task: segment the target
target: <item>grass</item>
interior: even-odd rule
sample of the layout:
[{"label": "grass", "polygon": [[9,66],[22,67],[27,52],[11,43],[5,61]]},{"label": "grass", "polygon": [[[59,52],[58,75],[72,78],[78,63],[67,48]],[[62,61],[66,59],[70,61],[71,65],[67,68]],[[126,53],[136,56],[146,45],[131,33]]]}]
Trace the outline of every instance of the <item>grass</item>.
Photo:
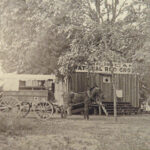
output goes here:
[{"label": "grass", "polygon": [[12,122],[11,125],[6,125],[7,123],[4,124],[3,129],[1,126],[1,119],[0,122],[0,133],[8,132],[8,130],[12,130],[12,134],[3,135],[3,137],[7,139],[8,143],[1,146],[0,150],[2,147],[6,150],[11,148],[11,150],[27,150],[25,149],[32,150],[121,150],[150,150],[150,115],[141,115],[139,116],[127,116],[119,117],[117,122],[115,122],[113,117],[97,116],[90,116],[90,121],[83,120],[83,116],[71,116],[67,119],[60,119],[60,116],[56,116],[56,118],[51,119],[47,121],[38,120],[34,118],[27,118],[18,120],[16,117]]},{"label": "grass", "polygon": [[10,135],[16,136],[20,136],[24,135],[24,133],[31,131],[36,127],[36,124],[32,121],[29,119],[18,118],[14,116],[10,115],[12,116],[5,115],[1,113],[0,116],[0,134],[4,134],[9,136]]}]

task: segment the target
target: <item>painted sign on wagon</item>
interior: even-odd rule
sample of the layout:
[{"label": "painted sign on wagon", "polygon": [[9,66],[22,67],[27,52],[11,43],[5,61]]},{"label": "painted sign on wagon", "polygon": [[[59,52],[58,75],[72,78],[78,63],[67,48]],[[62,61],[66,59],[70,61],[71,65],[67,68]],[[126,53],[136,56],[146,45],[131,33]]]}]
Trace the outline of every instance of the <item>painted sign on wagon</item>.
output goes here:
[{"label": "painted sign on wagon", "polygon": [[113,66],[110,66],[110,63],[106,62],[101,62],[103,63],[96,63],[92,65],[89,66],[87,65],[86,64],[77,66],[77,69],[76,67],[75,72],[87,72],[102,73],[108,73],[108,74],[112,72],[112,68],[113,70],[113,72],[117,74],[132,74],[132,64],[130,63],[119,63],[113,62]]}]

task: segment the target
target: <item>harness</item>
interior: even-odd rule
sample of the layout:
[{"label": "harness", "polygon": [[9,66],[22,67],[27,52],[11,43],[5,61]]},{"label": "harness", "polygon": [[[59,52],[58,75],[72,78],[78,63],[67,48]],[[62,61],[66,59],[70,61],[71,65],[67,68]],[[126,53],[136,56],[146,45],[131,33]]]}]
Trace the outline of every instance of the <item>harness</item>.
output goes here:
[{"label": "harness", "polygon": [[96,99],[96,102],[99,102],[99,99],[96,98],[97,96],[95,98],[92,92],[94,88],[95,87],[92,88],[87,91],[87,95],[90,101],[95,101]]},{"label": "harness", "polygon": [[87,101],[90,103],[94,100],[91,93],[91,90],[89,90],[86,92],[88,97]]},{"label": "harness", "polygon": [[90,99],[91,97],[91,91],[89,89],[87,92],[87,95]]}]

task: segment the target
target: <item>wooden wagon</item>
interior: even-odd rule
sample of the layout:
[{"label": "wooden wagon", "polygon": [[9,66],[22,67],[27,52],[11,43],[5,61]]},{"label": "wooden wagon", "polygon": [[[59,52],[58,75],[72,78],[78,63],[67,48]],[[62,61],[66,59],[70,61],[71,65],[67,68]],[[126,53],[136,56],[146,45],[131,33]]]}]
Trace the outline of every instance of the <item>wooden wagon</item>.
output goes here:
[{"label": "wooden wagon", "polygon": [[34,111],[38,117],[46,119],[46,118],[50,118],[55,111],[59,109],[59,106],[56,104],[54,104],[55,97],[54,96],[55,88],[54,90],[55,76],[53,75],[27,75],[23,74],[19,75],[15,74],[5,74],[2,76],[0,76],[1,81],[3,81],[3,92],[2,97],[0,101],[0,110],[8,114],[15,114],[19,116],[25,117],[30,111]]},{"label": "wooden wagon", "polygon": [[[110,66],[105,65],[103,66],[99,66],[95,67],[95,70],[90,72],[87,70],[85,66],[81,66],[76,70],[71,75],[66,81],[67,85],[67,89],[68,91],[72,91],[77,93],[82,92],[87,90],[87,88],[92,87],[96,84],[97,86],[101,88],[104,94],[104,98],[102,102],[102,106],[107,110],[107,113],[103,112],[106,114],[113,114],[114,110],[113,102],[114,98],[114,92],[112,86],[112,75],[110,71]],[[138,111],[140,102],[139,101],[139,75],[137,74],[132,73],[132,68],[131,64],[128,63],[122,64],[117,63],[116,65],[120,67],[114,67],[114,76],[115,84],[117,99],[117,110],[118,114],[124,114],[133,113]],[[98,109],[98,106],[94,105],[93,106],[94,109]]]},{"label": "wooden wagon", "polygon": [[24,91],[7,91],[3,92],[2,98],[0,104],[0,110],[8,114],[14,114],[21,117],[24,117],[31,111],[35,112],[36,116],[41,118],[44,119],[50,118],[53,115],[54,111],[54,105],[50,102],[48,100],[48,91],[46,90],[38,90],[36,91],[26,90]]}]

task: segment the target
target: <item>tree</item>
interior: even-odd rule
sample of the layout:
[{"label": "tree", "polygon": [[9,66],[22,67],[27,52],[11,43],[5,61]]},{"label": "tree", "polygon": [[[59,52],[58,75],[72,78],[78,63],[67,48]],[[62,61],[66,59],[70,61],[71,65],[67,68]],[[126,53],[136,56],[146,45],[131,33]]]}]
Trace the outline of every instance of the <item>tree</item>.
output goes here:
[{"label": "tree", "polygon": [[[85,1],[83,0],[80,6],[83,14],[85,16],[75,19],[77,16],[71,15],[76,13],[77,10],[72,9],[69,17],[75,20],[82,18],[80,22],[83,22],[77,25],[71,22],[71,30],[74,31],[72,36],[73,38],[71,42],[70,49],[64,55],[60,57],[59,61],[60,67],[59,69],[61,73],[65,75],[69,75],[73,72],[75,67],[78,65],[86,63],[89,66],[95,62],[102,61],[108,61],[113,68],[113,63],[111,63],[115,61],[120,62],[124,61],[127,62],[132,62],[135,54],[137,50],[141,48],[145,39],[145,35],[141,31],[139,27],[141,25],[136,26],[135,23],[137,19],[143,19],[143,17],[140,18],[136,13],[137,9],[134,9],[133,4],[127,3],[127,0],[124,0],[123,3],[117,0],[108,1],[106,0]],[[116,98],[115,95],[115,87],[113,74],[113,69],[112,70],[112,79],[114,94],[114,102]],[[116,103],[113,104],[116,106]],[[79,14],[79,9],[78,12]],[[116,116],[116,111],[115,114]]]},{"label": "tree", "polygon": [[140,77],[141,84],[140,88],[141,92],[141,97],[147,97],[147,96],[150,92],[150,84],[149,80],[150,72],[150,60],[149,62],[150,55],[150,51],[149,53],[150,46],[149,42],[150,38],[150,26],[149,22],[150,18],[150,2],[148,0],[144,0],[142,1],[137,3],[140,7],[139,6],[141,13],[140,11],[141,16],[140,14],[141,17],[137,17],[135,20],[135,21],[140,29],[140,31],[144,34],[144,38],[143,45],[138,49],[133,57],[133,59],[135,66],[135,71],[139,73]]},{"label": "tree", "polygon": [[[92,3],[91,1],[85,1],[83,0],[80,6],[80,10],[78,9],[71,9],[71,13],[68,13],[68,16],[73,19],[81,23],[77,23],[71,22],[69,25],[71,32],[72,42],[71,40],[70,48],[59,60],[61,74],[66,74],[71,71],[73,67],[79,64],[83,64],[85,62],[89,64],[99,60],[101,61],[105,60],[114,61],[121,61],[123,60],[129,62],[133,61],[131,56],[135,53],[137,48],[141,44],[142,46],[142,39],[140,31],[133,26],[129,20],[123,20],[120,16],[126,12],[131,5],[127,4],[127,0],[120,4],[117,0],[109,2],[109,4],[107,0],[96,0]],[[71,15],[76,13],[80,14],[80,18],[78,18],[78,15]],[[83,10],[80,12],[78,11]]]},{"label": "tree", "polygon": [[56,23],[55,18],[58,18],[61,8],[65,1],[55,0],[49,1],[33,0],[27,1],[29,0],[1,0],[0,5],[1,16],[0,21],[1,28],[0,29],[1,32],[0,37],[0,50],[2,62],[2,65],[6,73],[7,72],[30,73],[35,73],[46,74],[54,72],[57,67],[57,60],[62,51],[66,48],[68,43],[65,39],[65,34],[62,35],[58,33],[58,26],[55,25],[54,22]]}]

